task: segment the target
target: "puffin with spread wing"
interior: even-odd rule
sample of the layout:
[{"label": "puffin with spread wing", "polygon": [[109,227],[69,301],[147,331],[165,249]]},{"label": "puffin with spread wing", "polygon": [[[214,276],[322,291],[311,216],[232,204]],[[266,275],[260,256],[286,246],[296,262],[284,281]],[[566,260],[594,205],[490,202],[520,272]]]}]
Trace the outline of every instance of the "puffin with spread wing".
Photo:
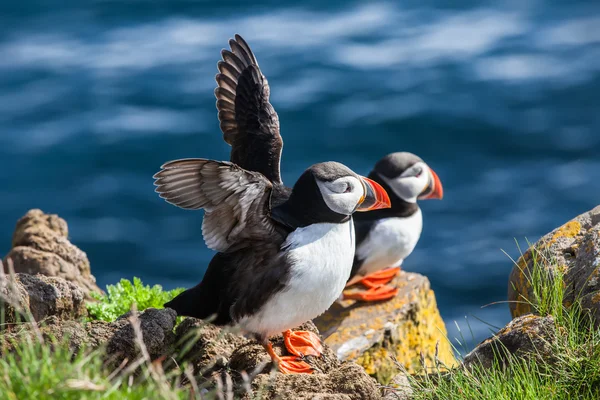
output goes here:
[{"label": "puffin with spread wing", "polygon": [[[310,366],[299,358],[305,355],[321,355],[320,338],[311,332],[290,330],[326,311],[342,292],[351,272],[355,248],[355,236],[352,215],[355,211],[367,211],[390,207],[390,199],[380,184],[358,175],[340,163],[328,162],[313,165],[304,172],[291,189],[284,186],[280,174],[280,160],[283,143],[279,131],[278,116],[269,101],[270,89],[249,46],[238,34],[230,42],[231,51],[223,49],[218,68],[216,95],[218,114],[225,141],[231,145],[230,162],[201,159],[186,159],[167,162],[155,176],[156,191],[169,203],[185,209],[205,209],[202,231],[206,246],[218,252],[211,261],[200,284],[187,290],[165,305],[173,309],[180,315],[205,319],[212,316],[217,325],[239,324],[243,330],[254,335],[264,345],[272,359],[283,373],[311,372]],[[268,338],[282,331],[290,356],[279,356],[273,350]]]}]

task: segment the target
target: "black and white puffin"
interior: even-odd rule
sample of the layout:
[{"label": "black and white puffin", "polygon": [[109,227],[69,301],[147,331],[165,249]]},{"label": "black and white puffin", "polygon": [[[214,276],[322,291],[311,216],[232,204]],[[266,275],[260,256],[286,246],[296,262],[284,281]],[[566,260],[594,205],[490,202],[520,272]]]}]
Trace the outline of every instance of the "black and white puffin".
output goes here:
[{"label": "black and white puffin", "polygon": [[[213,258],[201,282],[166,304],[180,315],[206,319],[213,316],[213,323],[220,325],[236,324],[259,340],[282,373],[312,372],[309,365],[298,358],[304,355],[320,355],[322,350],[319,338],[311,332],[290,330],[323,313],[340,295],[350,275],[355,249],[352,214],[356,211],[365,211],[390,207],[390,200],[383,187],[367,178],[361,177],[342,164],[331,162],[316,164],[306,170],[291,189],[285,187],[281,180],[279,168],[282,145],[277,114],[269,102],[269,87],[248,44],[238,35],[229,42],[232,51],[223,50],[217,78],[217,108],[225,141],[231,145],[231,163],[202,159],[186,159],[167,162],[155,176],[156,191],[168,202],[185,209],[205,209],[202,230],[206,246],[218,252]],[[291,356],[279,356],[273,351],[269,337],[280,332],[284,333],[285,345]]]},{"label": "black and white puffin", "polygon": [[443,186],[438,176],[419,156],[406,152],[398,152],[389,154],[378,161],[368,177],[380,184],[389,194],[392,204],[391,208],[378,210],[367,214],[358,214],[354,217],[356,233],[356,251],[350,280],[347,285],[349,287],[359,282],[369,289],[359,292],[352,290],[344,292],[344,298],[365,301],[377,301],[390,299],[398,293],[398,289],[387,285],[399,272],[401,264],[413,251],[421,235],[423,219],[417,200],[443,199]]}]

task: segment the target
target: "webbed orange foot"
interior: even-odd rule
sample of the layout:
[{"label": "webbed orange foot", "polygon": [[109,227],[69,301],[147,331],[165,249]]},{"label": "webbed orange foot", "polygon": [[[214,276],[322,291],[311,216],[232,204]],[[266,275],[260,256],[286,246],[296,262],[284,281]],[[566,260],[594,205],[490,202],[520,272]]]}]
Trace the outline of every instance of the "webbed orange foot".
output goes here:
[{"label": "webbed orange foot", "polygon": [[350,299],[362,301],[366,302],[370,302],[388,300],[394,297],[398,294],[399,290],[400,289],[385,285],[382,285],[378,287],[372,287],[365,291],[355,292],[344,292],[344,299]]},{"label": "webbed orange foot", "polygon": [[278,356],[274,351],[271,342],[264,346],[269,355],[278,368],[281,373],[286,374],[309,373],[310,375],[313,371],[309,364],[303,361],[300,361],[298,357],[294,356]]},{"label": "webbed orange foot", "polygon": [[375,272],[366,276],[359,281],[361,283],[365,286],[369,288],[374,288],[379,287],[388,283],[396,276],[398,275],[401,269],[400,267],[395,267],[393,268],[389,268]]},{"label": "webbed orange foot", "polygon": [[296,331],[287,330],[283,334],[286,347],[289,352],[297,356],[306,356],[304,355],[320,356],[323,350],[320,338],[314,333],[307,331]]}]

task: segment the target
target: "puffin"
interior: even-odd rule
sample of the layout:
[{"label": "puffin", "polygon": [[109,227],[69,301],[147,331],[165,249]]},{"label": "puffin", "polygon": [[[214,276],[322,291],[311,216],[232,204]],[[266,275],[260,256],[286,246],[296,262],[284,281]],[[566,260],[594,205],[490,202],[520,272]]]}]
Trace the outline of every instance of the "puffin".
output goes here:
[{"label": "puffin", "polygon": [[[323,349],[319,337],[312,332],[291,330],[325,312],[340,296],[350,276],[355,252],[355,234],[352,216],[356,211],[370,211],[391,207],[390,198],[381,185],[366,177],[359,176],[345,165],[335,162],[318,163],[305,170],[290,189],[281,181],[280,162],[283,143],[280,133],[278,116],[269,101],[270,89],[251,49],[240,35],[229,41],[231,50],[223,50],[218,67],[216,95],[218,115],[224,139],[231,147],[230,161],[218,161],[200,158],[175,160],[164,164],[154,176],[156,191],[167,202],[184,209],[193,210],[203,209],[202,234],[207,247],[217,252],[210,262],[202,281],[165,304],[179,315],[211,320],[215,325],[236,325],[259,341],[282,373],[311,373],[312,369],[302,358],[307,355],[320,356]],[[280,356],[274,352],[269,337],[282,332],[289,356]]]},{"label": "puffin", "polygon": [[346,287],[360,284],[368,289],[361,291],[350,290],[344,291],[343,298],[361,301],[380,301],[390,299],[397,295],[398,289],[387,285],[399,272],[403,262],[413,251],[421,235],[423,219],[418,200],[435,199],[443,199],[443,187],[438,175],[417,155],[407,152],[396,152],[387,155],[377,162],[368,177],[382,186],[390,196],[392,207],[365,214],[357,214],[354,219],[356,234],[356,249],[350,278]]}]

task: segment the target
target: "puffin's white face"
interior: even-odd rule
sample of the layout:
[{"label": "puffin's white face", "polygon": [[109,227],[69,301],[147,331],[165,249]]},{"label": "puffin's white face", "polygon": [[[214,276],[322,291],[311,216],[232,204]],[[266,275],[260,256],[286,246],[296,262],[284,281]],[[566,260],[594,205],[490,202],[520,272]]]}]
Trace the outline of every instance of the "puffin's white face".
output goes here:
[{"label": "puffin's white face", "polygon": [[366,194],[364,187],[360,180],[352,176],[347,176],[331,181],[324,181],[316,180],[322,196],[327,206],[333,211],[339,214],[346,215],[351,215],[356,209]]},{"label": "puffin's white face", "polygon": [[427,188],[430,183],[430,179],[431,173],[429,167],[423,162],[417,162],[407,169],[399,176],[395,178],[389,178],[379,175],[393,191],[399,197],[405,201],[411,203],[415,203],[422,192]]}]

